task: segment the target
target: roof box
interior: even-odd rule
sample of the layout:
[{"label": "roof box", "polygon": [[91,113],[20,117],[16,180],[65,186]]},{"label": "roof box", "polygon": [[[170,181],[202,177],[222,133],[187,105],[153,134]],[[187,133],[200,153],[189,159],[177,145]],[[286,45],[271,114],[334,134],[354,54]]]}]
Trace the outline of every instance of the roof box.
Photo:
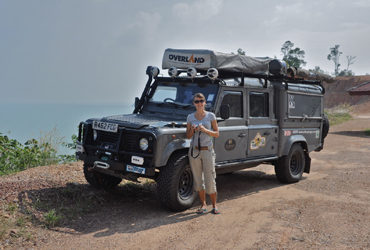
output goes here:
[{"label": "roof box", "polygon": [[235,54],[217,52],[210,50],[200,50],[196,49],[192,50],[178,49],[166,49],[164,53],[162,64],[162,69],[168,69],[172,67],[176,67],[182,69],[186,69],[190,67],[194,67],[198,70],[207,70],[210,68],[215,68],[219,71],[237,72],[241,72],[249,74],[268,74],[269,67],[269,63],[272,59],[267,57],[263,58],[257,57],[252,57]]}]

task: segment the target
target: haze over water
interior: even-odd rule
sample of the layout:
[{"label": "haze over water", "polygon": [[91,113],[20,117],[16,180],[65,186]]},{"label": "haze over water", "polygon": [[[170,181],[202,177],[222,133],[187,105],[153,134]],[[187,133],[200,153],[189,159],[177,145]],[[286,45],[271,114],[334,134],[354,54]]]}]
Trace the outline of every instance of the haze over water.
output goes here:
[{"label": "haze over water", "polygon": [[[91,118],[99,118],[105,116],[132,113],[133,109],[133,104],[126,104],[108,105],[88,104],[22,104],[16,103],[18,104],[0,104],[0,132],[11,138],[23,143],[32,138],[39,139],[42,135],[55,129],[57,133],[54,135],[57,137],[63,137],[63,141],[67,142],[71,142],[71,136],[76,133],[77,135],[79,122]],[[59,149],[59,153],[71,153],[70,150],[64,148],[60,145]]]}]

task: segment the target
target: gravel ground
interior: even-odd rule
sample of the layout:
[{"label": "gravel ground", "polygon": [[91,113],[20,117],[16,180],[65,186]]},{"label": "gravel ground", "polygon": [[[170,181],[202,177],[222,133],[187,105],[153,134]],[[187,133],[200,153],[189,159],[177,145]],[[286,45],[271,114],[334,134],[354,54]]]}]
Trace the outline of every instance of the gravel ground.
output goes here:
[{"label": "gravel ground", "polygon": [[[111,192],[96,190],[87,185],[83,176],[81,163],[33,168],[16,174],[0,178],[0,221],[5,229],[0,232],[0,248],[83,249],[121,248],[130,249],[305,249],[370,249],[370,138],[363,131],[370,128],[370,114],[362,113],[352,120],[332,128],[325,142],[324,151],[311,153],[312,160],[311,173],[307,175],[298,183],[284,186],[276,180],[272,167],[268,165],[217,177],[220,215],[207,214],[199,216],[195,212],[199,203],[189,210],[178,213],[172,213],[162,208],[156,198],[155,183],[144,179],[142,184],[124,182]],[[48,215],[53,209],[59,217],[54,226]]]}]

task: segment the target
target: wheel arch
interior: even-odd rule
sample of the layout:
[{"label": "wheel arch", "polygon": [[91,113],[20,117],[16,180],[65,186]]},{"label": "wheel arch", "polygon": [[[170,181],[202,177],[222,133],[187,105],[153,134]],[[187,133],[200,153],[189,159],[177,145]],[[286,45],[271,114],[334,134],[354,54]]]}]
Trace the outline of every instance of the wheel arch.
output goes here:
[{"label": "wheel arch", "polygon": [[301,145],[304,150],[304,151],[308,152],[308,149],[307,142],[304,136],[300,135],[293,135],[292,137],[291,135],[284,145],[281,152],[280,156],[284,156],[288,155],[290,150],[293,145],[293,144],[298,143]]},{"label": "wheel arch", "polygon": [[305,173],[309,173],[310,172],[311,160],[309,153],[307,142],[304,136],[300,135],[293,135],[295,136],[291,136],[285,145],[282,152],[281,156],[285,156],[288,155],[291,148],[294,144],[299,144],[302,148],[304,152],[305,158],[305,166],[304,171]]},{"label": "wheel arch", "polygon": [[188,151],[190,147],[190,140],[174,140],[166,145],[165,149],[161,152],[159,153],[157,158],[155,162],[155,166],[157,167],[161,167],[167,165],[169,159],[175,155],[182,154],[187,154]]}]

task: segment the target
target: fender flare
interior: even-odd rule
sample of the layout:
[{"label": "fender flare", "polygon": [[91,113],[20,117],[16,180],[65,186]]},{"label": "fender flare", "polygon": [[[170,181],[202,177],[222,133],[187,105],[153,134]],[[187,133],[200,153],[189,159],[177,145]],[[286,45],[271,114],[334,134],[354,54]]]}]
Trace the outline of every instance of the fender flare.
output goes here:
[{"label": "fender flare", "polygon": [[303,149],[307,150],[307,142],[304,136],[302,135],[293,135],[289,137],[289,138],[286,142],[281,152],[281,156],[283,156],[288,155],[291,148],[294,143],[301,143],[303,148]]},{"label": "fender flare", "polygon": [[155,163],[155,166],[158,167],[165,166],[173,153],[177,151],[182,150],[187,152],[190,147],[190,145],[191,139],[176,139],[178,140],[174,140],[167,144],[165,148],[160,155]]}]

